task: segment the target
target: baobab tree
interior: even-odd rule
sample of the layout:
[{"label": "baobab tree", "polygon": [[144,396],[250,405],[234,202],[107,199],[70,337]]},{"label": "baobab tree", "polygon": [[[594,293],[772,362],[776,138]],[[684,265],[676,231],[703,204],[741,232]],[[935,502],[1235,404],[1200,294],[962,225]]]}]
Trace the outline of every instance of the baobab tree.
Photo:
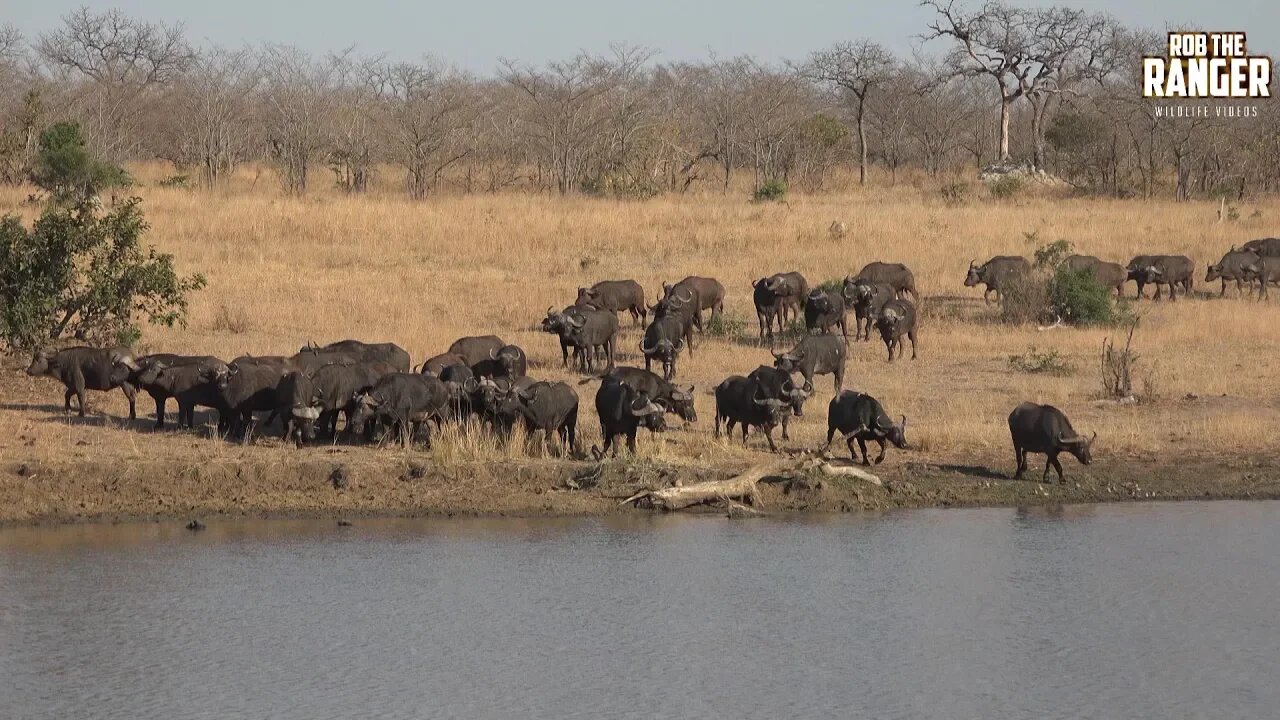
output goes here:
[{"label": "baobab tree", "polygon": [[866,120],[867,100],[873,89],[889,80],[893,73],[896,63],[892,54],[880,44],[865,39],[851,43],[839,43],[825,50],[813,53],[804,68],[804,74],[814,81],[828,85],[853,97],[856,131],[859,144],[859,175],[861,184],[865,184],[868,159]]}]

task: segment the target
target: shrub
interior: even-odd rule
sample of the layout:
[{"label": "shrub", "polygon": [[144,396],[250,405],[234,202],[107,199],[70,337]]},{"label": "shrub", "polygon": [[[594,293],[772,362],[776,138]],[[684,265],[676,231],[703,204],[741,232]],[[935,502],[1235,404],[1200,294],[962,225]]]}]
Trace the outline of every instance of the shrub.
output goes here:
[{"label": "shrub", "polygon": [[709,319],[704,329],[707,336],[731,339],[742,337],[745,333],[747,325],[745,320],[729,313],[723,312]]},{"label": "shrub", "polygon": [[1088,270],[1073,270],[1064,266],[1059,266],[1049,282],[1049,311],[1055,317],[1073,325],[1113,325],[1119,318],[1110,290],[1097,282],[1092,272]]},{"label": "shrub", "polygon": [[1034,268],[1055,271],[1068,257],[1074,253],[1074,247],[1070,242],[1064,239],[1060,239],[1047,245],[1042,246],[1035,251],[1033,264]]},{"label": "shrub", "polygon": [[160,180],[158,185],[163,188],[178,188],[185,189],[189,187],[189,176],[184,174],[180,174],[167,177]]},{"label": "shrub", "polygon": [[[1101,371],[1103,388],[1107,396],[1121,398],[1132,397],[1132,382],[1133,372],[1139,358],[1132,350],[1132,339],[1139,321],[1135,319],[1129,323],[1124,348],[1117,349],[1112,338],[1106,338],[1103,343],[1101,358]],[[1151,390],[1154,394],[1154,385]]]},{"label": "shrub", "polygon": [[827,293],[839,294],[843,291],[844,283],[843,278],[835,278],[822,281],[815,289],[820,289]]},{"label": "shrub", "polygon": [[1047,319],[1049,303],[1049,288],[1044,275],[1037,273],[1029,273],[1006,281],[1000,292],[1000,303],[1001,321],[1008,324],[1024,324],[1044,321]]},{"label": "shrub", "polygon": [[1011,198],[1018,194],[1023,188],[1023,181],[1018,177],[1011,175],[1004,175],[988,183],[988,189],[994,199],[1006,199]]},{"label": "shrub", "polygon": [[943,186],[940,191],[941,196],[945,204],[949,206],[956,206],[964,204],[968,198],[970,188],[968,183],[962,182],[955,182]]},{"label": "shrub", "polygon": [[105,189],[113,187],[127,187],[132,184],[132,178],[121,168],[94,158],[89,151],[78,124],[65,122],[55,124],[41,133],[38,143],[38,152],[34,162],[31,177],[33,183],[50,194],[53,201],[59,204],[76,205],[85,203]]},{"label": "shrub", "polygon": [[1075,373],[1075,367],[1056,350],[1040,351],[1032,345],[1025,353],[1010,355],[1008,360],[1011,368],[1017,371],[1033,374],[1046,374],[1058,376],[1068,376]]},{"label": "shrub", "polygon": [[0,218],[0,337],[13,348],[35,349],[47,341],[69,334],[84,342],[130,344],[141,336],[134,316],[145,316],[150,323],[167,325],[185,324],[188,293],[205,286],[205,278],[198,274],[183,278],[176,276],[171,255],[159,253],[140,242],[147,228],[137,198],[132,198],[115,210],[100,217],[87,205],[72,209],[49,206],[28,232],[15,216]]},{"label": "shrub", "polygon": [[753,199],[758,202],[783,200],[788,190],[787,181],[776,178],[765,182],[758,188],[754,192]]}]

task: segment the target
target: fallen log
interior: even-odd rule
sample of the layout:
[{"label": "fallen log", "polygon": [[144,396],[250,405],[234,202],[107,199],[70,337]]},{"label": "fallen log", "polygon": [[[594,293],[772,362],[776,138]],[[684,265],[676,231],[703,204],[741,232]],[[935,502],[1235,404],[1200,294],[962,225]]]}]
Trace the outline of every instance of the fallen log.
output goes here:
[{"label": "fallen log", "polygon": [[756,501],[756,484],[763,478],[793,470],[801,464],[793,460],[780,462],[757,465],[740,474],[724,480],[702,482],[681,486],[642,491],[624,500],[620,505],[638,503],[646,499],[652,507],[667,510],[677,510],[708,502],[737,500]]},{"label": "fallen log", "polygon": [[838,461],[826,461],[819,464],[818,467],[821,472],[828,475],[852,477],[878,486],[882,486],[882,482],[879,477],[856,466]]}]

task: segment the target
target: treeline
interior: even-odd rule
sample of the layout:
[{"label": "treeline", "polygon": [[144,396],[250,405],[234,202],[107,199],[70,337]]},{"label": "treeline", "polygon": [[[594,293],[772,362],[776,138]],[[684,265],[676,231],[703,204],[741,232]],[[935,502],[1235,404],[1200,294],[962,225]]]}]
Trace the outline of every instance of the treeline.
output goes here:
[{"label": "treeline", "polygon": [[875,168],[891,182],[904,167],[936,174],[1015,162],[1052,174],[1086,192],[1118,196],[1233,197],[1280,187],[1280,118],[1264,99],[1255,118],[1160,118],[1161,103],[1139,97],[1139,58],[1163,52],[1164,33],[1123,27],[1108,16],[1062,7],[1025,9],[993,1],[976,7],[931,0],[932,17],[912,58],[898,57],[873,40],[850,41],[777,66],[743,56],[695,63],[665,62],[644,48],[618,47],[602,55],[583,54],[537,67],[504,59],[491,77],[478,77],[434,61],[405,63],[348,52],[319,58],[279,44],[239,49],[194,46],[181,26],[152,23],[117,12],[74,11],[55,29],[32,38],[0,27],[0,182],[27,180],[43,129],[59,121],[77,121],[97,154],[112,162],[162,159],[204,186],[216,186],[242,162],[273,164],[287,193],[302,194],[317,183],[333,182],[353,194],[367,189],[375,172],[392,173],[414,199],[438,192],[492,192],[512,189],[641,197],[742,183],[821,190],[838,170]]}]

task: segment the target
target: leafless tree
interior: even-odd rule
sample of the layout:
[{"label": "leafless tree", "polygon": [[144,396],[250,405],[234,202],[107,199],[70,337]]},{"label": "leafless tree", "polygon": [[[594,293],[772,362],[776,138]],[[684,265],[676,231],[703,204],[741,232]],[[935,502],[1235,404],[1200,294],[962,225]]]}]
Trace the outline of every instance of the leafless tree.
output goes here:
[{"label": "leafless tree", "polygon": [[261,95],[263,128],[271,155],[280,168],[282,184],[287,192],[294,195],[305,193],[311,164],[326,147],[329,139],[328,132],[332,106],[332,94],[337,88],[341,73],[342,55],[317,62],[296,47],[269,45],[263,49],[263,67],[264,89]]},{"label": "leafless tree", "polygon": [[381,104],[381,121],[388,140],[388,156],[407,170],[406,184],[410,197],[421,200],[438,183],[441,173],[451,166],[463,160],[476,150],[475,144],[467,142],[467,127],[476,121],[477,100],[466,76],[443,69],[436,63],[425,64],[397,63],[376,65],[373,69],[372,81]]},{"label": "leafless tree", "polygon": [[868,159],[867,135],[865,122],[867,101],[873,89],[887,82],[892,75],[896,62],[892,54],[880,44],[866,39],[851,43],[839,43],[828,49],[813,53],[804,68],[805,74],[815,81],[830,85],[851,96],[853,100],[855,124],[859,143],[859,173],[860,183],[865,184]]},{"label": "leafless tree", "polygon": [[191,66],[175,83],[174,92],[176,122],[169,126],[176,136],[174,144],[175,159],[179,162],[190,162],[199,166],[203,184],[209,188],[215,188],[223,176],[248,156],[252,143],[252,99],[261,82],[259,57],[249,48],[231,50],[215,47],[199,53],[194,59]]},{"label": "leafless tree", "polygon": [[934,9],[935,16],[928,26],[928,32],[923,36],[926,41],[948,36],[955,42],[945,58],[957,75],[990,77],[1000,93],[999,159],[1003,162],[1010,160],[1010,126],[1013,104],[1024,92],[1018,81],[1018,73],[1023,72],[1031,61],[1033,39],[1029,32],[1028,11],[1007,5],[997,0],[988,0],[979,11],[973,12],[957,6],[956,0],[924,0],[920,5]]}]

